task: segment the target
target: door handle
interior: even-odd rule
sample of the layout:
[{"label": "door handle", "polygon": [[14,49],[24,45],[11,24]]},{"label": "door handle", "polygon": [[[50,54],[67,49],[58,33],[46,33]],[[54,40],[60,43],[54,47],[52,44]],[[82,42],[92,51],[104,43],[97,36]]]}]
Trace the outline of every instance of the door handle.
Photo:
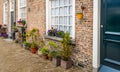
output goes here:
[{"label": "door handle", "polygon": [[99,26],[102,28],[105,26],[101,25]]}]

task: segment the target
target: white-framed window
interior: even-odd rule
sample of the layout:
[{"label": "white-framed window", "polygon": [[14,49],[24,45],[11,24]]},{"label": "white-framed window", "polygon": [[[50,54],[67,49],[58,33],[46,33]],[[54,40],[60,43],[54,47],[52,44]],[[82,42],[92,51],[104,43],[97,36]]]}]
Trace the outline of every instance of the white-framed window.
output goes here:
[{"label": "white-framed window", "polygon": [[26,6],[26,0],[18,0],[18,19],[21,19],[26,20],[27,15]]},{"label": "white-framed window", "polygon": [[14,4],[15,6],[14,2],[15,4],[14,0],[10,0],[10,11],[14,11]]},{"label": "white-framed window", "polygon": [[46,26],[47,30],[46,28],[46,34],[48,30],[52,27],[53,27],[58,30],[64,31],[64,32],[68,31],[73,39],[75,36],[75,0],[46,0],[46,16],[47,22]]},{"label": "white-framed window", "polygon": [[4,19],[3,20],[5,21],[3,21],[6,26],[8,23],[8,2],[5,2],[4,5],[4,9],[3,7],[4,11]]}]

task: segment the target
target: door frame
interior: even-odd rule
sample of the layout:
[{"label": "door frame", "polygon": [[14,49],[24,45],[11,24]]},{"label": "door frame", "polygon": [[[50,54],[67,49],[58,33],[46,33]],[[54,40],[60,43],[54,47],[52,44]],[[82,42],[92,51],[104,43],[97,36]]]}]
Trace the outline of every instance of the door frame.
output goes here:
[{"label": "door frame", "polygon": [[97,72],[100,67],[100,23],[101,13],[100,15],[101,11],[101,0],[93,0],[93,72]]},{"label": "door frame", "polygon": [[15,0],[14,1],[14,8],[12,10],[11,8],[12,4],[11,1],[13,0],[10,0],[9,3],[9,11],[10,9],[9,14],[9,28],[8,26],[9,33],[9,37],[13,36],[11,35],[12,33],[12,31],[11,28],[12,30],[11,25],[12,27],[11,20],[11,12],[14,12],[14,21],[15,23]]}]

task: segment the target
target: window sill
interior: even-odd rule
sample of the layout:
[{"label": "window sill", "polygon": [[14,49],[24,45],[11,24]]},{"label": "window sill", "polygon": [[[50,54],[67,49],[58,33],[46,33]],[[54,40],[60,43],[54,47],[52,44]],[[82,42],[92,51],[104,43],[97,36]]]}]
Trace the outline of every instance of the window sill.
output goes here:
[{"label": "window sill", "polygon": [[[62,41],[62,38],[57,37],[53,36],[44,35],[46,36],[43,36],[47,39],[48,39],[60,42]],[[75,45],[75,40],[72,40],[72,43],[70,44]]]}]

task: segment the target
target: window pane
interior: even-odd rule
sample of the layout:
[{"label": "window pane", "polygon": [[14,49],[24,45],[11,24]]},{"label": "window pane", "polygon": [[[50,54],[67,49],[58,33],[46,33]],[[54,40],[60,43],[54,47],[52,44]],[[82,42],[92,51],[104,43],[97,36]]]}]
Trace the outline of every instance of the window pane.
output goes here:
[{"label": "window pane", "polygon": [[72,25],[72,20],[73,22],[72,16],[70,16],[70,25]]},{"label": "window pane", "polygon": [[72,6],[70,6],[69,9],[70,15],[72,15]]},{"label": "window pane", "polygon": [[51,23],[52,25],[55,24],[55,18],[53,16],[52,18],[51,21],[52,19]]},{"label": "window pane", "polygon": [[55,1],[53,0],[51,2],[52,7],[55,7]]},{"label": "window pane", "polygon": [[67,5],[69,4],[69,0],[64,0],[64,4]]},{"label": "window pane", "polygon": [[73,2],[73,0],[69,0],[69,4],[72,4]]},{"label": "window pane", "polygon": [[58,8],[59,4],[59,0],[56,0],[56,5]]},{"label": "window pane", "polygon": [[72,35],[72,27],[70,25],[69,30],[70,35]]},{"label": "window pane", "polygon": [[57,8],[56,11],[56,15],[59,15],[59,8]]},{"label": "window pane", "polygon": [[64,0],[60,0],[60,6],[63,5],[64,5]]}]

